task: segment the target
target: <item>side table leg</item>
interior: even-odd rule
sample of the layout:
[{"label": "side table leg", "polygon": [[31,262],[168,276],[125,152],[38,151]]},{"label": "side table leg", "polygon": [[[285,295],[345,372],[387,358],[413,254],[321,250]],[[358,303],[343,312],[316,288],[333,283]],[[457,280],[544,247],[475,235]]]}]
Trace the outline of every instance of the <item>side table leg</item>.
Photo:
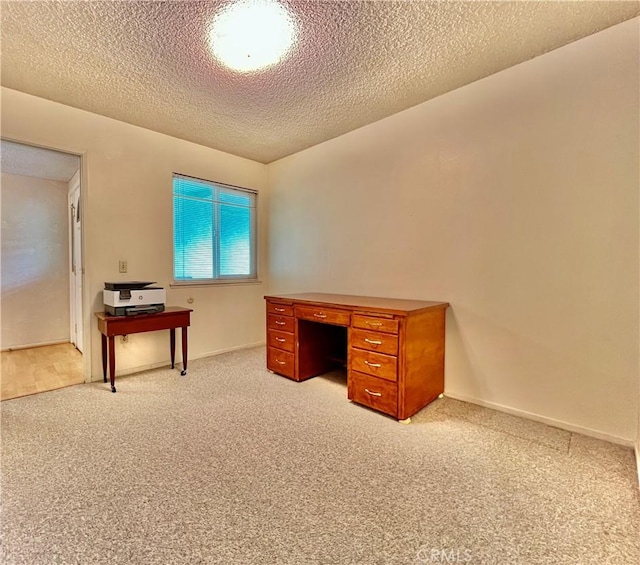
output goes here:
[{"label": "side table leg", "polygon": [[187,326],[181,328],[182,346],[182,352],[183,370],[181,371],[181,375],[186,375],[187,371]]},{"label": "side table leg", "polygon": [[110,335],[109,340],[109,351],[108,355],[109,359],[109,366],[110,378],[111,390],[114,394],[116,392],[115,383],[115,337]]},{"label": "side table leg", "polygon": [[170,351],[171,365],[171,369],[174,369],[175,361],[175,328],[170,328]]},{"label": "side table leg", "polygon": [[107,381],[107,337],[103,334],[101,334],[102,352],[102,362],[103,378],[103,382],[106,383]]}]

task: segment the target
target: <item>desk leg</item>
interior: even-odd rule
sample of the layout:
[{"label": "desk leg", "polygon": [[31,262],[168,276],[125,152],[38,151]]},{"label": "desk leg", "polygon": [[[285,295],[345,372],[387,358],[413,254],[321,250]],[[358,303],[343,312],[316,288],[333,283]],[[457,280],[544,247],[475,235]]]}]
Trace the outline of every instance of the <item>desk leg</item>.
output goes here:
[{"label": "desk leg", "polygon": [[181,328],[182,346],[182,350],[183,370],[181,371],[181,375],[186,375],[187,371],[187,326]]},{"label": "desk leg", "polygon": [[111,390],[114,394],[116,391],[115,384],[115,336],[110,336],[108,345],[109,353],[108,352],[110,378]]},{"label": "desk leg", "polygon": [[174,369],[175,361],[175,328],[170,328],[170,352],[171,364],[171,368]]},{"label": "desk leg", "polygon": [[107,337],[103,334],[101,334],[102,352],[102,362],[103,378],[103,382],[106,383],[107,381]]}]

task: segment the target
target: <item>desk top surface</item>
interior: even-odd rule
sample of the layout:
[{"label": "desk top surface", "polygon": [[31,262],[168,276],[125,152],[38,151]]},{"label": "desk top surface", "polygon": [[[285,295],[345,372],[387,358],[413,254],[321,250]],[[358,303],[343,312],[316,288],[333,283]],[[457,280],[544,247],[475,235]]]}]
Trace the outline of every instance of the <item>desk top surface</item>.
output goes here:
[{"label": "desk top surface", "polygon": [[169,306],[162,312],[146,314],[140,314],[132,316],[114,316],[107,314],[104,312],[95,312],[96,317],[101,320],[111,321],[122,320],[130,320],[154,317],[185,312],[192,312],[192,309],[175,306]]},{"label": "desk top surface", "polygon": [[327,306],[344,307],[354,309],[372,309],[401,314],[412,313],[423,310],[447,308],[449,304],[445,302],[412,300],[391,298],[359,296],[323,293],[296,293],[298,294],[276,295],[271,295],[263,297],[266,299],[287,301],[320,305]]}]

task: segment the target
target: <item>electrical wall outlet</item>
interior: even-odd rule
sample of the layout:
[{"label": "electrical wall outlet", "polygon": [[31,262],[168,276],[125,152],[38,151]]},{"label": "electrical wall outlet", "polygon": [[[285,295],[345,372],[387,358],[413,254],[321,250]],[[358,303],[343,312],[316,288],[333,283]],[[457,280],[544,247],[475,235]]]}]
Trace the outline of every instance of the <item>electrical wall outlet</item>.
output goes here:
[{"label": "electrical wall outlet", "polygon": [[122,273],[127,273],[127,261],[125,260],[120,260],[119,263],[119,272]]}]

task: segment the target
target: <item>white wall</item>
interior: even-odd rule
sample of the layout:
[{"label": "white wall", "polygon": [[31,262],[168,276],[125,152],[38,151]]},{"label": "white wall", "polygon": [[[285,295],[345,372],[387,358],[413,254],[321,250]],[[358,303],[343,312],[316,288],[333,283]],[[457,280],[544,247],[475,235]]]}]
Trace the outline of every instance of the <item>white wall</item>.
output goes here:
[{"label": "white wall", "polygon": [[[2,137],[9,139],[84,154],[83,199],[83,216],[85,267],[85,287],[88,299],[85,310],[85,353],[90,350],[92,363],[91,373],[94,380],[102,379],[100,339],[93,313],[102,309],[102,292],[104,280],[150,280],[167,287],[167,304],[194,307],[189,335],[189,357],[193,358],[211,353],[264,341],[264,290],[262,284],[232,286],[169,288],[172,276],[172,172],[176,172],[258,190],[259,270],[264,272],[266,261],[265,205],[266,201],[266,174],[264,165],[124,123],[11,90],[2,88]],[[116,345],[117,374],[156,364],[167,363],[169,358],[168,331],[131,335],[129,343]],[[118,274],[119,259],[128,260],[128,274]],[[187,304],[188,297],[195,299],[192,305]],[[177,360],[180,355],[178,336]]]},{"label": "white wall", "polygon": [[638,380],[638,218],[639,126],[638,19],[609,29],[398,114],[269,165],[270,205],[270,292],[321,291],[449,301],[446,366],[446,394],[522,412],[569,427],[629,443],[637,436]]},{"label": "white wall", "polygon": [[67,183],[7,173],[1,173],[2,220],[1,241],[1,283],[2,319],[0,348],[5,349],[17,347],[69,341],[69,301]]}]

